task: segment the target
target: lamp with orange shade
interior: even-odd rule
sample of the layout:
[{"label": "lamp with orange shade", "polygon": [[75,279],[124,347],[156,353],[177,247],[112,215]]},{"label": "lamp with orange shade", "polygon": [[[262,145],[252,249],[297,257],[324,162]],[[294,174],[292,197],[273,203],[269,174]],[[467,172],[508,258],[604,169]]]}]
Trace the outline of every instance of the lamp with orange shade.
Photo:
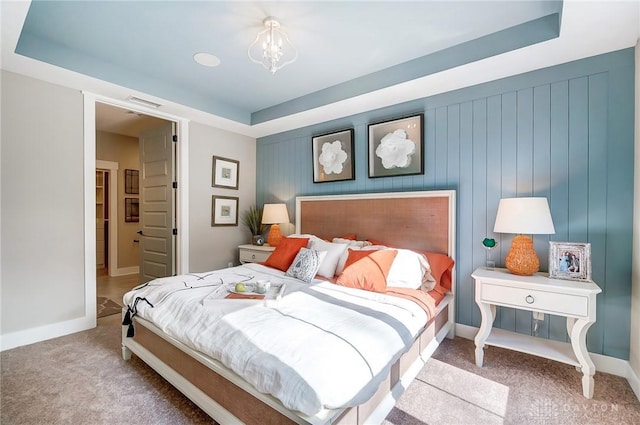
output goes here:
[{"label": "lamp with orange shade", "polygon": [[262,224],[271,224],[267,239],[267,243],[272,246],[277,246],[281,240],[282,236],[279,223],[289,223],[289,217],[286,204],[265,204],[263,209]]},{"label": "lamp with orange shade", "polygon": [[498,208],[494,229],[494,233],[509,233],[518,234],[514,238],[509,252],[505,261],[506,268],[512,273],[518,275],[532,275],[539,270],[539,259],[534,249],[532,239],[527,234],[555,234],[555,231],[547,199],[543,197],[525,197],[521,198],[507,198],[501,199]]}]

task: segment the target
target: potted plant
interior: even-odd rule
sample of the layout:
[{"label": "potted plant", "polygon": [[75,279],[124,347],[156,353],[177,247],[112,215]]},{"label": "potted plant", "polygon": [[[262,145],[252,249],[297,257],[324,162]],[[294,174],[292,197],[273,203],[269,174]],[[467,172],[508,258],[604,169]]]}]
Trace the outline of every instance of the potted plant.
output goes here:
[{"label": "potted plant", "polygon": [[259,238],[261,238],[265,227],[262,223],[262,217],[263,209],[255,205],[251,205],[248,210],[244,210],[242,217],[242,223],[248,227],[252,235],[252,242],[254,245],[258,243]]}]

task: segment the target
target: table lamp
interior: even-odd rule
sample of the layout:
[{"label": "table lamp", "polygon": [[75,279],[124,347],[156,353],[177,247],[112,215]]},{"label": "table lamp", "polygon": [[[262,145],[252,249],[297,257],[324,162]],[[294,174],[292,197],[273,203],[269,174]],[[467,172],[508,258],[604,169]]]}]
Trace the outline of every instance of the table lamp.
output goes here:
[{"label": "table lamp", "polygon": [[272,246],[277,246],[279,243],[282,237],[281,231],[279,225],[281,223],[289,223],[289,217],[286,204],[265,204],[263,209],[262,224],[271,224],[267,239],[267,243]]},{"label": "table lamp", "polygon": [[498,208],[494,229],[494,233],[509,233],[518,234],[514,238],[510,249],[505,261],[506,268],[512,273],[518,275],[532,275],[539,270],[539,259],[534,249],[532,239],[526,234],[555,234],[555,231],[547,199],[543,197],[524,197],[520,198],[507,198],[501,199]]}]

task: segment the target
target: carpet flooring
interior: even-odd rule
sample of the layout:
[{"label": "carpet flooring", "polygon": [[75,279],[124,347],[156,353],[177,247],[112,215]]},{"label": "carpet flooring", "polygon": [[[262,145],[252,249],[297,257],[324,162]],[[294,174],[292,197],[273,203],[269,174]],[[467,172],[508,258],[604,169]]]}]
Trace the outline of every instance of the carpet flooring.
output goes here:
[{"label": "carpet flooring", "polygon": [[[400,398],[386,420],[384,425],[541,424],[640,424],[640,404],[625,379],[602,373],[596,373],[594,398],[589,400],[582,397],[580,375],[573,367],[527,355],[493,347],[486,348],[484,368],[475,367],[472,341],[457,338],[444,341],[414,381]],[[42,424],[77,425],[157,425],[215,424],[208,416],[134,355],[130,361],[122,360],[120,346],[120,315],[111,315],[98,320],[98,326],[91,330],[5,351],[0,353],[1,371],[0,394],[0,423],[4,425],[37,425]]]},{"label": "carpet flooring", "polygon": [[572,366],[521,353],[495,347],[485,347],[484,367],[480,368],[475,365],[474,342],[460,338],[443,342],[396,404],[386,419],[384,425],[408,425],[439,424],[446,425],[475,424],[573,425],[598,424],[640,425],[640,403],[625,378],[599,372],[594,376],[595,384],[594,397],[588,400],[582,396],[581,374]]},{"label": "carpet flooring", "polygon": [[115,314],[119,314],[122,310],[122,306],[117,303],[106,297],[102,297],[98,296],[97,299],[97,317],[100,318]]}]

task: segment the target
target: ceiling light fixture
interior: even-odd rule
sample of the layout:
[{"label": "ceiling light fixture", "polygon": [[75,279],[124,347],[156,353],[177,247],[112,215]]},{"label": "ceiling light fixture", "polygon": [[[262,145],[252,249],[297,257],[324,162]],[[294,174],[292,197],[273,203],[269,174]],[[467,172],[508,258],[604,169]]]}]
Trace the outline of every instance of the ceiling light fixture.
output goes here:
[{"label": "ceiling light fixture", "polygon": [[254,42],[249,45],[248,52],[249,59],[253,62],[261,65],[273,74],[280,69],[296,60],[298,55],[297,50],[281,27],[280,23],[274,17],[267,17],[263,22],[265,27],[262,31],[258,33]]}]

